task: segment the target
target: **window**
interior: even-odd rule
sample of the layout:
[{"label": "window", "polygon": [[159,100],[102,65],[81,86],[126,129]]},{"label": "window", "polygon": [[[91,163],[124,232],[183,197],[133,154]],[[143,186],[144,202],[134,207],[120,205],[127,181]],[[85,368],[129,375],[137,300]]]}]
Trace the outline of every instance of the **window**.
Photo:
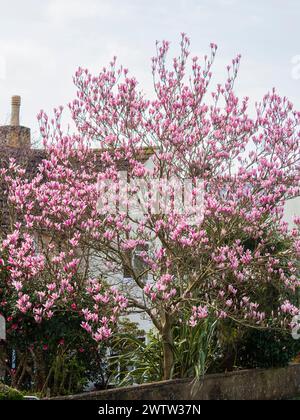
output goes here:
[{"label": "window", "polygon": [[[131,258],[131,262],[132,268],[136,274],[137,276],[142,275],[142,280],[147,280],[148,278],[148,274],[147,270],[148,266],[145,262],[143,257],[142,256],[144,252],[148,253],[149,247],[146,243],[146,245],[138,245],[134,251],[132,253]],[[123,278],[126,279],[131,279],[132,275],[130,267],[124,265],[123,270]]]}]

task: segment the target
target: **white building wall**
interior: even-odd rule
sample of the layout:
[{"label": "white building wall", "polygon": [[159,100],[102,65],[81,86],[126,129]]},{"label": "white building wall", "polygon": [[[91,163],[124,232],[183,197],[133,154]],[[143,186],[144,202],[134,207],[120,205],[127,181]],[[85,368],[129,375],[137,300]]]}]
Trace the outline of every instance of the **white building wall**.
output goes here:
[{"label": "white building wall", "polygon": [[297,197],[297,198],[290,200],[286,203],[284,215],[285,221],[288,222],[290,228],[292,228],[295,226],[293,221],[295,217],[300,217],[300,197]]}]

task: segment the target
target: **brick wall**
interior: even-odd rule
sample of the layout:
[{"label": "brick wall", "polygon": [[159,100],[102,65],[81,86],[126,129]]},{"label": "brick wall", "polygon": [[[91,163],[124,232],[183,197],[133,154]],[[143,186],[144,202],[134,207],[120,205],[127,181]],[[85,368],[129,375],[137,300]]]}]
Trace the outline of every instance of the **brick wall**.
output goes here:
[{"label": "brick wall", "polygon": [[31,136],[30,129],[26,127],[20,126],[0,126],[0,146],[7,146],[17,148],[30,148],[31,142]]}]

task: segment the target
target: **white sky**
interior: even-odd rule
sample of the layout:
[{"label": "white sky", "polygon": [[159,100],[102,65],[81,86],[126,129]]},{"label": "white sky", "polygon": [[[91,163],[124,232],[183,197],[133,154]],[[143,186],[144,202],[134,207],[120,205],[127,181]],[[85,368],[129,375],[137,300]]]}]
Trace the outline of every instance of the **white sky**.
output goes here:
[{"label": "white sky", "polygon": [[216,76],[223,80],[225,66],[238,53],[243,54],[237,89],[241,95],[250,97],[253,103],[275,85],[280,94],[288,96],[300,110],[300,68],[295,65],[300,62],[300,0],[294,0],[25,0],[0,0],[0,124],[9,123],[10,95],[19,94],[23,97],[22,124],[32,128],[34,137],[38,137],[36,116],[41,108],[50,113],[54,106],[67,104],[76,95],[72,82],[72,77],[78,65],[90,68],[94,73],[108,62],[113,55],[117,55],[119,59],[140,82],[140,87],[148,91],[151,83],[150,58],[154,53],[156,39],[168,39],[175,48],[181,32],[186,32],[191,38],[193,55],[204,56],[211,41],[217,43],[219,47],[216,63]]}]

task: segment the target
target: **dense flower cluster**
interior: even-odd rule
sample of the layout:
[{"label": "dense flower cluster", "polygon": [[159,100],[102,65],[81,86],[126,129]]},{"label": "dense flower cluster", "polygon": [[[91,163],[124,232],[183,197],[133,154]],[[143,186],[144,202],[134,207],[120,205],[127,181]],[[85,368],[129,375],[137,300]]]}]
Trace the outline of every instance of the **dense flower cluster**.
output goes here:
[{"label": "dense flower cluster", "polygon": [[[123,312],[127,305],[127,300],[114,288],[108,287],[97,279],[88,279],[82,283],[78,274],[80,270],[80,258],[75,258],[72,250],[52,255],[50,261],[46,262],[46,255],[37,251],[33,238],[28,234],[20,234],[21,226],[17,225],[18,229],[13,233],[9,235],[2,245],[2,252],[7,253],[7,267],[2,264],[9,276],[6,286],[6,295],[10,297],[10,304],[5,305],[2,301],[2,306],[8,306],[5,311],[7,316],[14,315],[16,310],[23,316],[31,314],[36,323],[40,324],[44,320],[50,320],[59,312],[67,311],[80,314],[82,320],[82,327],[91,334],[94,340],[98,342],[110,338],[114,327],[117,321],[119,314]],[[48,270],[52,269],[52,276]]]}]

